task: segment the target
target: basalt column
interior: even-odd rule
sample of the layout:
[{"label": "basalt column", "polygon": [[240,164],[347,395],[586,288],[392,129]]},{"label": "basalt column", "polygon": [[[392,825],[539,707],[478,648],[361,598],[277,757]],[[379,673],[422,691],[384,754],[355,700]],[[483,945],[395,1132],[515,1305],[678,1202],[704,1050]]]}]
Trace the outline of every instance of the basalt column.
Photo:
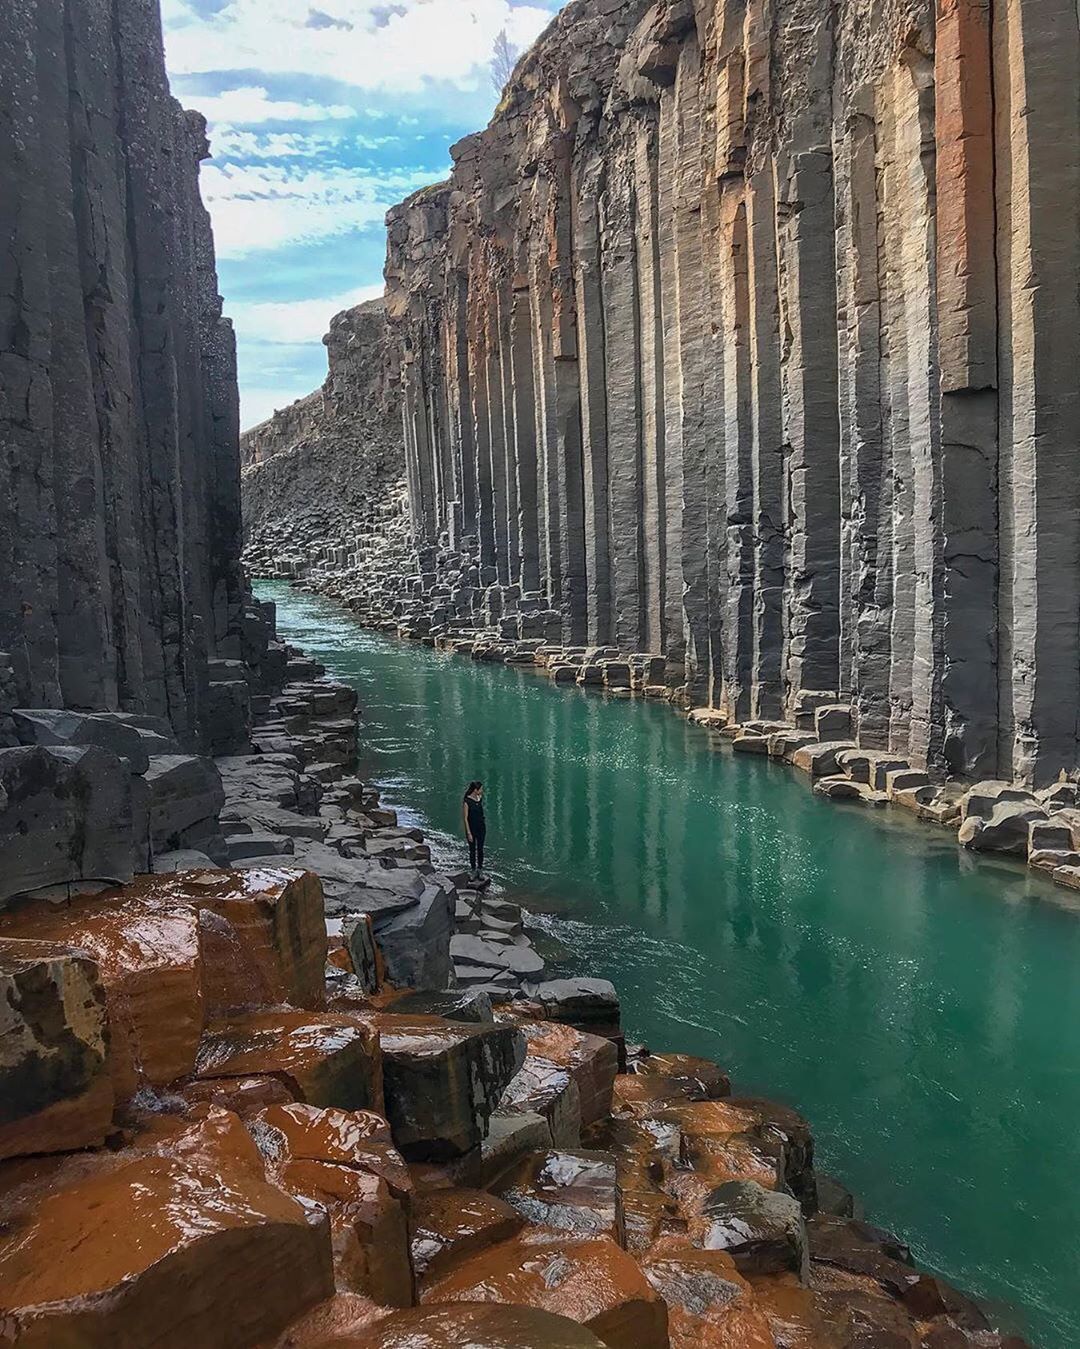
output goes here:
[{"label": "basalt column", "polygon": [[[457,147],[451,184],[408,202],[392,214],[388,278],[399,343],[415,363],[427,343],[443,352],[444,390],[425,385],[418,397],[447,403],[452,510],[423,500],[415,513],[423,543],[437,543],[443,518],[472,518],[466,485],[474,465],[481,587],[498,587],[489,615],[528,593],[559,615],[561,639],[659,653],[682,702],[713,704],[737,720],[805,720],[826,703],[848,706],[855,738],[937,772],[1043,781],[1077,767],[1080,711],[1080,480],[1073,464],[1080,428],[1080,25],[1071,0],[919,0],[901,9],[854,0],[823,8],[806,0],[572,0],[519,66],[488,130]],[[410,419],[407,449],[415,491],[433,492],[432,443]]]},{"label": "basalt column", "polygon": [[158,5],[152,0],[19,0],[6,8],[0,30],[0,155],[5,185],[0,204],[0,516],[0,664],[10,665],[17,704],[138,712],[166,716],[189,743],[199,740],[209,655],[240,658],[244,593],[240,565],[238,417],[233,336],[221,315],[209,222],[198,196],[198,162],[208,154],[204,122],[171,99],[165,75]]}]

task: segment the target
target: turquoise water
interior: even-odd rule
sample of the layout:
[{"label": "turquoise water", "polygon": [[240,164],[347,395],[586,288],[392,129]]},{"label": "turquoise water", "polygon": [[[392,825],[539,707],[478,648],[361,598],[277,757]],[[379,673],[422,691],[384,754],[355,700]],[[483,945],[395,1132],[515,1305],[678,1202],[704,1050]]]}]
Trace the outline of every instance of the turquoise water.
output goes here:
[{"label": "turquoise water", "polygon": [[565,968],[611,978],[621,992],[629,1036],[721,1061],[742,1091],[772,1095],[801,1109],[815,1126],[820,1167],[839,1176],[864,1198],[868,1217],[906,1236],[922,1261],[991,1303],[1041,1349],[1080,1346],[1080,1215],[1073,1187],[1080,1175],[1080,917],[1062,892],[1008,863],[976,862],[945,835],[905,819],[817,801],[792,769],[731,753],[663,707],[553,686],[533,674],[478,664],[364,633],[342,609],[278,584],[262,584],[260,595],[278,600],[280,631],[358,689],[366,720],[366,772],[384,784],[386,799],[425,827],[441,859],[460,865],[460,790],[474,776],[488,786],[489,866],[508,892],[553,914],[545,923],[572,953]]}]

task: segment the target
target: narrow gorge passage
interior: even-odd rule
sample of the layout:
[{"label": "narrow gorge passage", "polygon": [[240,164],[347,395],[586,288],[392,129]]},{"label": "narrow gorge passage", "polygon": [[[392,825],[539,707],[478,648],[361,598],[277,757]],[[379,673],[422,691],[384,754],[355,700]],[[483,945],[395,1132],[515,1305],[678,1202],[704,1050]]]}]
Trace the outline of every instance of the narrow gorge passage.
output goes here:
[{"label": "narrow gorge passage", "polygon": [[1080,917],[1060,906],[1062,893],[1013,865],[971,860],[947,833],[818,801],[793,770],[712,747],[708,735],[657,705],[561,689],[526,673],[480,664],[365,633],[343,609],[279,583],[263,583],[258,594],[278,601],[279,629],[359,690],[371,760],[363,769],[386,785],[386,795],[461,862],[456,834],[462,784],[477,775],[488,782],[492,870],[514,897],[553,912],[549,929],[568,949],[567,970],[612,978],[621,991],[629,1036],[721,1060],[744,1090],[785,1098],[814,1120],[822,1170],[835,1172],[865,1200],[868,1218],[899,1230],[925,1262],[982,1295],[1002,1297],[1030,1309],[1024,1327],[1042,1349],[1062,1349],[1080,1342],[1078,1250],[1061,1250],[1061,1239],[1074,1230],[1071,1178],[1080,1168],[1080,1045],[1069,1032],[1079,1013]]}]

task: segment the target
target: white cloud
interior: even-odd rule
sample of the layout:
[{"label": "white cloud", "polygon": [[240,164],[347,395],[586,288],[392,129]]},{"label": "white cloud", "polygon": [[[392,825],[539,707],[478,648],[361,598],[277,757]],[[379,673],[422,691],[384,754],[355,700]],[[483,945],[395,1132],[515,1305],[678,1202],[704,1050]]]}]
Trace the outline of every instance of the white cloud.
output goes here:
[{"label": "white cloud", "polygon": [[240,86],[212,96],[190,95],[190,100],[210,122],[221,122],[236,126],[250,126],[272,121],[285,123],[326,121],[353,118],[356,114],[353,108],[343,105],[324,105],[313,102],[300,102],[271,99],[266,89],[258,86]]},{"label": "white cloud", "polygon": [[416,91],[429,79],[439,79],[472,89],[485,77],[496,35],[505,27],[514,43],[524,48],[551,21],[551,11],[535,5],[513,5],[507,0],[374,0],[323,0],[310,4],[297,0],[230,0],[216,14],[200,17],[182,0],[169,0],[165,12],[169,67],[176,76],[253,69],[269,75],[301,74],[367,90]]},{"label": "white cloud", "polygon": [[394,169],[377,175],[362,169],[346,167],[314,167],[304,164],[216,164],[211,161],[202,169],[202,194],[211,212],[219,258],[238,258],[257,251],[310,242],[380,223],[390,207],[434,179],[430,169]]},{"label": "white cloud", "polygon": [[330,321],[337,313],[383,295],[383,284],[375,284],[357,288],[324,298],[287,302],[261,302],[232,305],[229,311],[240,339],[244,341],[286,345],[320,342],[329,328]]},{"label": "white cloud", "polygon": [[300,158],[314,158],[337,147],[342,142],[340,137],[309,136],[284,132],[260,133],[238,129],[223,123],[213,127],[211,133],[211,152],[215,159],[254,160]]}]

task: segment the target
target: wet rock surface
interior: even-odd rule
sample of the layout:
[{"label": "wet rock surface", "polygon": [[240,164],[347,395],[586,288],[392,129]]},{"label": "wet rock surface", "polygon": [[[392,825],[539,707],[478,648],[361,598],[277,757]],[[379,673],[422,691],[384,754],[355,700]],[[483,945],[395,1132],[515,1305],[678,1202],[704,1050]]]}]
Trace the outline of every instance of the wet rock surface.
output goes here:
[{"label": "wet rock surface", "polygon": [[[375,1345],[604,1345],[611,1349],[852,1349],[871,1344],[958,1349],[1006,1345],[971,1301],[915,1268],[903,1243],[853,1218],[854,1204],[833,1182],[819,1195],[809,1126],[791,1109],[731,1093],[729,1078],[714,1062],[624,1044],[617,992],[603,980],[533,978],[534,962],[500,982],[452,987],[461,953],[506,942],[530,956],[520,911],[492,893],[464,890],[403,850],[422,842],[381,806],[376,789],[350,776],[356,744],[355,701],[296,652],[283,653],[298,680],[267,696],[254,723],[252,753],[224,759],[222,830],[236,841],[265,832],[308,848],[306,873],[295,854],[247,857],[240,869],[179,870],[51,903],[48,893],[22,898],[0,913],[2,977],[34,975],[34,998],[9,1000],[0,1078],[16,1090],[0,1129],[0,1297],[23,1344],[48,1346],[75,1335],[125,1346],[149,1342],[148,1317],[183,1289],[186,1302],[160,1343],[307,1349]],[[423,902],[435,890],[449,918],[431,929]],[[112,1235],[117,1225],[154,1231],[138,1248]],[[384,838],[389,854],[376,860],[355,840],[363,834]],[[76,1257],[86,1241],[109,1246],[89,1263]],[[46,1252],[59,1253],[63,1268],[44,1274]],[[387,922],[415,914],[408,936]]]}]

